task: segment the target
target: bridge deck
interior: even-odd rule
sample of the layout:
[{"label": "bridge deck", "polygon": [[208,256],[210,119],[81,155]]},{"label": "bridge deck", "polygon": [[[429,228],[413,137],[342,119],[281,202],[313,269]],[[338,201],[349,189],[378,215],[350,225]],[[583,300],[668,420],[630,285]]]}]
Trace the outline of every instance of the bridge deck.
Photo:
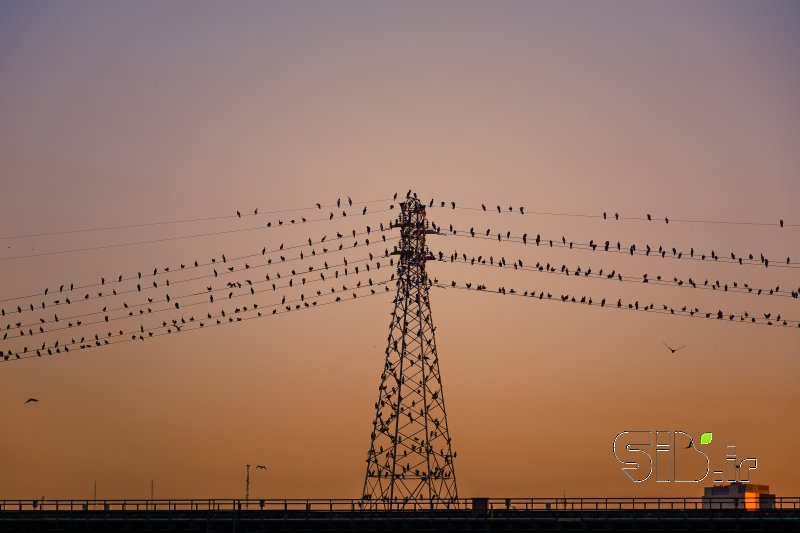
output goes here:
[{"label": "bridge deck", "polygon": [[495,510],[480,514],[468,510],[434,511],[261,511],[167,510],[85,511],[0,511],[0,532],[51,531],[97,531],[164,532],[168,531],[205,532],[251,532],[296,530],[313,531],[480,531],[496,530],[517,531],[585,531],[593,530],[621,531],[800,531],[800,511],[786,510],[753,511],[735,510],[628,510],[616,511],[533,511]]},{"label": "bridge deck", "polygon": [[430,502],[406,502],[404,510],[369,510],[360,500],[239,500],[235,499],[183,500],[0,500],[0,532],[126,531],[131,532],[251,532],[296,530],[315,531],[583,531],[800,531],[800,498],[775,498],[774,508],[749,511],[739,508],[739,501],[721,502],[725,508],[703,509],[703,498],[491,498],[461,499],[452,502],[449,510],[430,509]]}]

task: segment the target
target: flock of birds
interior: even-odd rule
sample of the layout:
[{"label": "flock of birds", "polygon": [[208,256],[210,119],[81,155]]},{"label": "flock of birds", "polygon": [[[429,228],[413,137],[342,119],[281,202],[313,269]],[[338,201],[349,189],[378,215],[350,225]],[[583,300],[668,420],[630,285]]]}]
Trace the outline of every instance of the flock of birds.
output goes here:
[{"label": "flock of birds", "polygon": [[441,262],[448,262],[452,263],[461,262],[471,265],[505,268],[524,271],[566,275],[571,276],[591,277],[604,280],[662,285],[680,288],[690,288],[747,294],[759,296],[777,296],[798,299],[800,295],[800,287],[796,290],[781,290],[780,285],[773,288],[763,288],[753,287],[750,283],[735,281],[728,283],[706,279],[702,281],[695,281],[691,276],[686,279],[680,278],[675,276],[670,280],[660,275],[650,276],[647,272],[639,277],[626,276],[616,270],[606,271],[602,268],[596,269],[578,266],[571,268],[562,263],[559,269],[555,264],[537,262],[533,265],[526,265],[522,259],[515,259],[510,265],[503,255],[496,260],[494,256],[472,255],[468,256],[467,252],[452,251],[449,255],[442,251],[432,254]]},{"label": "flock of birds", "polygon": [[676,307],[665,304],[657,305],[653,303],[642,304],[637,300],[626,303],[619,297],[615,303],[611,300],[583,295],[573,295],[565,293],[556,295],[551,292],[528,290],[523,291],[503,286],[491,290],[484,284],[464,283],[460,284],[454,280],[449,284],[442,283],[434,278],[431,285],[445,289],[461,289],[493,294],[517,296],[547,301],[582,304],[599,308],[651,312],[668,315],[742,322],[770,326],[795,327],[800,328],[800,320],[791,320],[784,317],[780,314],[764,313],[759,315],[745,311],[738,313],[731,313],[719,309],[715,311],[701,311],[698,307],[684,306]]},{"label": "flock of birds", "polygon": [[648,212],[643,216],[621,216],[619,212],[610,213],[606,211],[599,213],[572,213],[545,211],[534,211],[528,210],[523,206],[516,207],[512,206],[505,207],[498,204],[493,207],[487,207],[486,203],[481,203],[480,207],[457,205],[455,201],[438,201],[431,199],[427,204],[427,208],[448,208],[454,210],[458,209],[488,212],[506,213],[517,213],[521,215],[530,214],[545,216],[576,217],[583,218],[594,218],[618,221],[622,220],[643,221],[651,222],[661,220],[666,224],[674,222],[701,224],[728,224],[762,226],[776,226],[780,228],[787,226],[800,226],[796,224],[785,224],[784,219],[780,218],[775,222],[754,222],[719,220],[698,220],[664,217],[657,217]]},{"label": "flock of birds", "polygon": [[[206,261],[196,260],[128,275],[102,276],[96,283],[60,283],[56,289],[44,288],[42,293],[0,300],[0,316],[7,318],[2,340],[17,344],[0,352],[3,361],[67,352],[70,347],[86,348],[114,344],[113,339],[138,340],[184,330],[190,325],[198,328],[241,321],[243,312],[252,312],[258,316],[271,307],[271,314],[315,307],[327,296],[332,304],[343,300],[343,292],[357,298],[356,289],[369,288],[376,295],[378,285],[385,294],[396,275],[374,281],[371,275],[385,266],[395,267],[389,245],[400,237],[385,235],[396,228],[391,221],[381,221],[348,231],[306,238],[304,242],[274,247],[232,258],[220,253]],[[715,250],[705,253],[665,246],[626,244],[609,240],[581,242],[526,233],[517,234],[507,231],[466,229],[430,223],[435,236],[451,236],[570,250],[613,252],[634,256],[653,256],[725,263],[800,268],[800,262],[770,260],[761,253],[719,255]],[[588,267],[558,266],[542,261],[525,264],[521,258],[509,263],[504,258],[454,251],[440,252],[432,257],[453,263],[610,280],[796,298],[800,297],[800,289],[757,288],[748,283],[672,278],[643,274],[640,278]],[[331,210],[324,217],[301,216],[272,219],[262,226],[266,228],[284,228],[300,224],[396,211],[397,193],[391,199],[357,202],[346,196],[327,206],[318,201],[313,208],[317,211]],[[645,305],[633,301],[627,308],[750,322],[785,325],[795,324],[778,313],[763,313],[764,319],[747,313],[701,313],[698,308]],[[596,217],[617,220],[639,219],[615,214],[590,215],[528,211],[525,207],[461,207],[453,201],[425,201],[428,208],[479,210],[485,212]],[[102,332],[32,344],[32,338],[88,327],[97,327],[138,319],[137,328],[107,328]],[[218,306],[238,298],[254,297],[258,293],[268,293],[277,299],[273,302],[255,302],[212,313],[202,306]],[[250,212],[236,211],[236,219],[309,210],[311,208],[266,212],[255,209]],[[591,298],[563,295],[557,300],[606,306],[605,298],[595,303]],[[146,317],[171,311],[179,315],[162,321],[152,326],[144,322]],[[552,298],[546,291],[521,293],[502,287],[496,293]],[[98,304],[98,308],[70,314],[63,307]],[[203,283],[203,288],[176,293],[176,286]],[[468,283],[459,288],[486,291],[486,284]],[[344,252],[365,249],[364,257],[346,257]],[[329,283],[325,289],[307,291],[306,285]],[[351,284],[329,285],[345,277],[356,278]],[[343,255],[339,262],[323,260],[329,254]],[[259,280],[254,274],[259,269],[273,269]],[[391,202],[386,208],[371,208],[370,203]],[[447,288],[457,288],[455,281],[451,285],[433,284]],[[409,190],[405,201],[417,197]],[[197,314],[183,311],[197,306]],[[370,249],[380,243],[383,252]],[[619,299],[615,308],[625,307]],[[649,214],[642,219],[656,220]]]},{"label": "flock of birds", "polygon": [[743,265],[761,265],[766,268],[771,265],[788,268],[800,268],[800,262],[792,262],[788,255],[785,262],[771,260],[762,253],[758,254],[758,259],[754,253],[740,254],[730,252],[730,257],[718,255],[713,248],[708,254],[696,251],[692,246],[688,251],[680,250],[676,247],[629,244],[623,245],[619,240],[615,243],[609,240],[601,241],[576,242],[568,239],[564,235],[560,238],[544,237],[540,234],[514,234],[509,230],[496,232],[489,228],[485,230],[476,230],[474,226],[468,230],[455,228],[451,223],[446,231],[440,226],[433,224],[433,229],[437,235],[464,237],[487,240],[493,240],[542,246],[572,250],[585,250],[628,254],[630,255],[649,256],[665,258],[703,261],[708,260],[715,262]]},{"label": "flock of birds", "polygon": [[[308,284],[337,280],[341,277],[365,275],[353,282],[349,289],[385,285],[386,280],[374,282],[369,273],[379,270],[386,263],[391,267],[395,263],[385,248],[382,255],[370,249],[370,245],[389,243],[398,237],[386,238],[391,223],[377,222],[374,228],[368,225],[359,231],[354,229],[347,233],[335,232],[335,236],[323,235],[316,240],[309,236],[304,243],[288,247],[283,244],[269,252],[265,246],[260,252],[229,259],[223,253],[203,264],[199,260],[173,267],[154,268],[152,274],[139,272],[134,276],[101,277],[99,282],[81,285],[75,283],[61,284],[56,292],[46,288],[42,292],[45,298],[41,302],[16,305],[16,315],[35,312],[43,314],[54,307],[85,303],[107,298],[124,297],[120,307],[105,305],[100,310],[61,317],[57,308],[50,317],[38,317],[38,321],[7,323],[2,340],[10,340],[9,334],[14,333],[14,338],[31,337],[69,329],[95,325],[199,305],[201,301],[185,302],[185,298],[203,295],[208,304],[231,299],[263,292],[275,292],[280,289],[302,287]],[[24,345],[15,350],[0,351],[1,360],[19,359],[29,356],[67,352],[70,346],[85,348],[110,344],[109,338],[124,336],[126,332],[121,329],[72,339],[47,342],[38,347]],[[294,261],[311,261],[327,254],[342,253],[359,247],[367,249],[366,257],[354,259],[344,256],[337,262],[319,261],[315,264],[288,271],[274,271],[265,275],[263,280],[255,280],[250,273],[256,269],[283,266]],[[335,293],[349,291],[347,283],[340,288],[330,286],[330,292],[319,290],[313,293],[300,292],[299,297],[293,299],[285,293],[279,303],[287,311],[316,306],[319,298],[329,294],[336,295],[332,302],[342,301],[343,297]],[[203,291],[170,296],[170,288],[182,283],[221,278],[236,273],[247,273],[247,279],[229,281],[216,289],[211,284]],[[197,321],[200,328],[206,325],[200,318],[181,316],[170,321],[164,320],[159,327],[145,329],[143,325],[138,326],[139,339],[155,336],[154,330],[166,328],[166,332],[181,331],[185,324]],[[227,312],[223,309],[218,316],[206,312],[206,321],[215,318],[218,325],[227,316],[229,322],[234,320],[232,316],[249,308],[245,306]],[[127,298],[145,291],[161,291],[161,296],[148,297],[146,302],[128,303]],[[211,273],[194,277],[175,279],[175,275],[210,265]],[[0,313],[4,317],[14,315],[13,311],[2,307]],[[287,257],[286,250],[300,249],[296,257]],[[122,283],[136,281],[135,287],[122,288]],[[33,298],[34,295],[3,300],[9,301]],[[153,308],[160,302],[169,303],[169,307]],[[75,295],[75,291],[91,289],[82,296]],[[354,239],[349,247],[340,241]],[[254,287],[259,284],[267,284],[261,291]],[[91,316],[102,317],[95,321],[86,321]],[[367,214],[366,206],[360,209],[362,216]],[[348,207],[353,205],[352,199],[347,200]],[[260,306],[254,303],[250,309],[256,309]],[[145,285],[145,278],[153,279]],[[272,308],[272,315],[280,311]],[[342,217],[347,216],[347,211],[342,211]],[[340,199],[336,207],[343,206]],[[371,289],[371,294],[376,294],[376,289]],[[114,311],[122,311],[118,317]],[[352,292],[353,299],[359,296]]]},{"label": "flock of birds", "polygon": [[[315,241],[309,237],[307,242],[289,246],[282,243],[279,247],[269,250],[265,246],[259,252],[228,258],[222,253],[206,262],[198,261],[163,267],[154,267],[152,273],[139,271],[136,275],[126,276],[100,277],[98,282],[81,285],[73,283],[62,284],[52,292],[48,286],[41,293],[3,299],[0,303],[21,300],[27,300],[51,294],[54,298],[49,305],[54,306],[73,303],[68,296],[62,300],[55,294],[72,293],[76,290],[93,289],[100,287],[111,287],[111,292],[85,293],[83,300],[118,295],[112,285],[134,280],[146,280],[199,268],[243,260],[259,258],[271,254],[266,259],[266,266],[279,261],[271,255],[281,252],[311,247],[305,254],[301,251],[299,258],[287,259],[282,253],[279,257],[281,263],[314,256],[341,251],[346,248],[342,242],[331,248],[326,247],[334,241],[367,236],[362,243],[368,246],[371,242],[369,236],[373,233],[380,233],[382,242],[398,239],[387,239],[385,234],[389,229],[381,222],[375,229],[368,225],[361,232],[355,229],[346,233],[337,232],[332,238],[325,235]],[[137,291],[147,290],[149,286],[137,283]],[[226,265],[227,271],[232,272],[235,267]],[[213,268],[215,278],[222,273]],[[24,311],[25,307],[17,306],[18,313]],[[7,311],[4,306],[0,311],[4,317]],[[159,287],[157,281],[153,281],[153,288]],[[250,265],[245,262],[242,267],[249,269]],[[27,305],[33,311],[33,303]],[[357,240],[351,248],[359,245]],[[45,307],[46,302],[41,302],[40,306]],[[319,250],[313,246],[320,245]],[[168,279],[165,284],[170,285]]]},{"label": "flock of birds", "polygon": [[[269,228],[287,225],[303,224],[311,222],[331,221],[337,218],[344,218],[357,215],[365,216],[369,213],[383,213],[391,211],[396,208],[395,204],[390,204],[387,209],[374,210],[370,211],[367,205],[355,212],[348,213],[347,208],[352,208],[356,204],[370,204],[378,202],[383,202],[386,200],[375,200],[364,202],[355,202],[349,197],[344,201],[340,198],[336,201],[335,206],[338,210],[345,206],[340,215],[331,210],[326,217],[312,219],[302,216],[298,218],[292,218],[285,220],[281,218],[267,222],[265,227]],[[322,211],[324,207],[332,207],[335,205],[325,206],[318,202],[314,205],[318,211]],[[238,209],[235,216],[240,219],[243,217],[243,213]],[[252,211],[252,216],[259,216],[259,209],[257,208]],[[305,211],[311,208],[304,208],[302,209],[292,209],[282,211]],[[270,216],[277,212],[269,212]],[[398,194],[394,194],[395,201]]]},{"label": "flock of birds", "polygon": [[[87,302],[174,287],[181,284],[201,280],[207,281],[232,275],[246,273],[249,277],[236,281],[229,281],[223,286],[216,289],[209,285],[202,293],[193,292],[171,297],[168,292],[160,299],[148,297],[146,303],[130,304],[123,300],[121,307],[115,308],[104,307],[98,312],[59,317],[55,312],[52,319],[39,318],[37,323],[5,323],[4,341],[8,336],[8,329],[17,328],[21,337],[25,332],[23,328],[36,324],[40,328],[46,324],[66,321],[70,328],[69,320],[104,314],[118,310],[127,310],[127,316],[133,316],[135,309],[152,303],[167,302],[206,293],[213,302],[214,293],[224,292],[232,288],[240,288],[245,284],[251,287],[260,283],[272,282],[272,290],[277,289],[276,280],[288,280],[289,287],[294,286],[294,278],[301,278],[297,281],[304,285],[308,276],[317,275],[324,282],[327,272],[329,277],[337,278],[342,275],[381,268],[382,263],[358,265],[376,258],[377,253],[369,251],[363,259],[354,260],[344,256],[339,263],[329,263],[325,260],[293,269],[267,273],[262,280],[253,281],[250,276],[258,269],[283,267],[295,261],[308,261],[327,255],[363,248],[368,250],[376,243],[388,243],[398,239],[394,237],[387,239],[383,234],[381,241],[370,242],[369,237],[359,240],[357,236],[365,234],[353,231],[354,242],[348,246],[341,244],[330,249],[322,247],[318,250],[309,238],[310,253],[302,250],[305,245],[288,247],[282,245],[269,253],[264,247],[260,254],[250,254],[234,258],[227,258],[224,253],[202,265],[194,260],[194,267],[181,264],[179,270],[174,270],[169,267],[155,268],[151,275],[139,272],[137,276],[125,278],[121,275],[110,282],[101,276],[100,282],[83,287],[106,287],[106,291],[87,292],[81,296],[74,296],[72,301],[68,295],[82,288],[70,283],[68,287],[61,285],[56,293],[46,288],[43,292],[44,296],[51,295],[53,299],[35,304],[29,301],[25,306],[17,305],[15,310],[0,309],[0,314],[5,317]],[[197,268],[201,266],[211,266],[211,272],[199,276],[175,279],[172,275],[181,275],[185,269]],[[287,250],[301,248],[296,256],[283,255]],[[123,289],[120,285],[131,280],[137,281],[136,285]],[[249,262],[253,256],[263,256],[259,264]],[[341,233],[337,233],[337,239],[346,238]],[[383,257],[387,256],[389,250],[384,248]],[[143,283],[149,277],[154,279],[149,283]],[[338,269],[330,270],[342,266],[341,274]],[[36,333],[28,331],[29,336]]]},{"label": "flock of birds", "polygon": [[[149,338],[190,330],[195,330],[269,316],[313,308],[354,299],[389,293],[388,283],[393,280],[393,274],[391,279],[376,282],[371,280],[365,284],[360,281],[353,287],[342,286],[341,290],[333,286],[330,293],[319,291],[312,297],[290,299],[282,298],[280,303],[243,305],[227,312],[224,308],[217,314],[208,313],[205,317],[185,316],[169,321],[165,320],[159,325],[146,328],[142,326],[126,331],[109,331],[102,335],[96,334],[92,337],[81,337],[79,341],[74,338],[63,343],[58,340],[48,346],[45,342],[40,348],[29,351],[26,346],[21,352],[10,352],[3,355],[3,360],[8,361],[12,355],[17,359],[23,359],[71,352],[69,347],[86,349],[139,340],[143,341]],[[335,295],[334,299],[323,300],[331,295]],[[263,311],[272,308],[271,314]],[[378,291],[381,286],[384,292]]]},{"label": "flock of birds", "polygon": [[[113,308],[106,306],[100,311],[62,317],[55,316],[49,320],[39,317],[38,330],[22,329],[33,324],[6,324],[3,341],[8,339],[9,329],[15,331],[17,338],[28,337],[151,315],[163,312],[225,302],[238,298],[263,293],[276,294],[278,290],[295,288],[301,292],[293,298],[284,292],[280,294],[280,303],[266,304],[267,308],[272,307],[272,314],[278,314],[279,305],[286,308],[285,312],[317,306],[320,298],[334,295],[333,302],[342,301],[344,292],[352,291],[352,298],[358,298],[357,289],[370,288],[372,295],[378,293],[376,288],[394,279],[394,273],[386,280],[373,281],[372,275],[385,267],[395,266],[388,247],[379,253],[370,248],[370,243],[356,239],[350,247],[339,246],[329,250],[325,249],[306,254],[301,250],[295,258],[289,258],[281,254],[274,266],[280,266],[289,261],[316,258],[316,264],[309,264],[302,268],[268,273],[260,280],[249,277],[253,270],[273,265],[273,258],[264,258],[260,264],[227,267],[224,271],[197,277],[171,282],[168,277],[162,283],[163,297],[148,297],[146,302],[131,304],[123,302],[121,307]],[[109,339],[131,334],[120,329],[66,341],[57,340],[49,345],[43,343],[41,347],[23,346],[14,351],[0,352],[3,359],[22,358],[28,354],[35,357],[69,350],[69,346],[84,348],[109,344]],[[139,340],[155,335],[154,330],[165,329],[167,333],[181,331],[186,324],[198,323],[200,328],[206,326],[204,320],[215,319],[217,324],[226,319],[231,323],[237,313],[249,311],[247,305],[227,311],[221,310],[216,316],[208,312],[203,320],[192,315],[163,321],[160,326],[145,329],[144,325],[139,325],[137,333]],[[230,281],[221,287],[206,286],[205,290],[172,296],[166,291],[180,282],[213,279],[236,272],[245,273],[249,278]],[[338,253],[358,247],[365,248],[365,257],[354,259],[343,256],[338,262],[332,263],[318,257],[330,253]],[[307,293],[305,288],[312,284],[329,283],[355,277],[352,283]],[[98,292],[94,299],[142,291],[137,284],[137,288],[105,294]],[[85,317],[101,314],[101,319],[92,322],[84,322]],[[265,308],[265,303],[250,305],[252,311]],[[44,324],[60,324],[52,329],[44,329]],[[223,254],[221,264],[228,265],[230,260]],[[162,302],[170,305],[158,308],[152,305]],[[29,311],[18,305],[17,314]],[[151,289],[158,289],[159,283],[153,280]],[[397,238],[393,238],[374,242],[383,244]],[[122,315],[114,316],[113,311],[122,311]],[[40,310],[31,304],[30,311]],[[60,300],[55,300],[54,305],[62,305]],[[215,299],[214,295],[221,292],[222,296]],[[210,264],[218,264],[215,257]],[[153,277],[160,273],[155,268]],[[48,308],[43,302],[41,309]],[[87,296],[83,302],[92,300]],[[286,247],[281,245],[279,253]]]}]

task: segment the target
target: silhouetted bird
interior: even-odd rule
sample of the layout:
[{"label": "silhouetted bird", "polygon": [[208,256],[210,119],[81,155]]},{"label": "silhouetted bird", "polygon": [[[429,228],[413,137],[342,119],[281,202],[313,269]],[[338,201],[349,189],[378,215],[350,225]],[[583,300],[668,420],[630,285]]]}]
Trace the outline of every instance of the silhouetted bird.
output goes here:
[{"label": "silhouetted bird", "polygon": [[31,403],[35,403],[40,401],[36,398],[30,397],[32,398],[28,398],[24,403],[26,404]]},{"label": "silhouetted bird", "polygon": [[678,348],[673,348],[668,345],[664,342],[662,341],[663,343],[673,354],[682,349],[686,346],[684,345]]},{"label": "silhouetted bird", "polygon": [[236,213],[237,213],[237,217],[241,218],[241,214],[240,211],[237,210]]}]

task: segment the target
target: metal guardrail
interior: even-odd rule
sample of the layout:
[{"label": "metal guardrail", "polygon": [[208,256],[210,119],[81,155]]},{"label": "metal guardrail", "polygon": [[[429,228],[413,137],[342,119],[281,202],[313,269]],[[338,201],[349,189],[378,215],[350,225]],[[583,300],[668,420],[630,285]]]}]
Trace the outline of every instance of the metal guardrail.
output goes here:
[{"label": "metal guardrail", "polygon": [[[475,511],[576,511],[691,510],[740,508],[743,498],[715,497],[709,507],[709,500],[700,497],[633,497],[626,498],[463,498],[452,501],[447,506],[440,502],[431,502],[426,500],[394,501],[367,501],[355,499],[163,499],[156,500],[138,499],[58,500],[0,500],[0,512],[25,511],[96,511],[103,512],[136,511],[320,511],[335,512],[414,511],[448,510]],[[800,511],[800,497],[776,497],[770,500],[769,510],[789,510]]]}]

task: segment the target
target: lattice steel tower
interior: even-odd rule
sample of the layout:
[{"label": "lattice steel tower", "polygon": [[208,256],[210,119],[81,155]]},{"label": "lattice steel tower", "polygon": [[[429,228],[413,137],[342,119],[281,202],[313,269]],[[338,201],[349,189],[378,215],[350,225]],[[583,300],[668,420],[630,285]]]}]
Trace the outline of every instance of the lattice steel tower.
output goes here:
[{"label": "lattice steel tower", "polygon": [[425,206],[409,194],[401,206],[401,213],[394,225],[402,231],[400,245],[393,253],[399,257],[397,268],[397,289],[389,332],[385,364],[382,372],[363,491],[363,505],[370,508],[387,509],[403,508],[424,503],[433,507],[452,507],[456,505],[457,492],[452,453],[429,300],[429,282],[424,263],[433,257],[425,244],[425,234],[434,232],[428,229]]}]

